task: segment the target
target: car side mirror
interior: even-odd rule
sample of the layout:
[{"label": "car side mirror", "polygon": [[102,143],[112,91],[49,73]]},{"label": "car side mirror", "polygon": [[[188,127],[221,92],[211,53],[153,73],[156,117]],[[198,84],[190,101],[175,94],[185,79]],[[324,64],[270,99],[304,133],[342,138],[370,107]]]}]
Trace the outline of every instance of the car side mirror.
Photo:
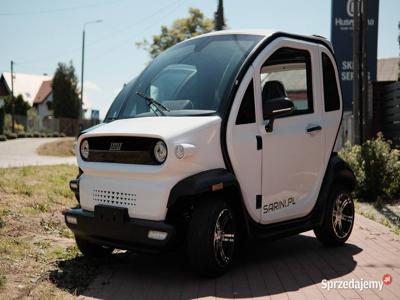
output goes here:
[{"label": "car side mirror", "polygon": [[268,118],[269,120],[268,124],[265,127],[266,131],[268,132],[272,132],[273,128],[273,124],[276,117],[287,115],[293,112],[294,110],[294,105],[292,101],[288,98],[287,97],[284,97],[280,98],[272,99],[270,100],[265,102],[263,107],[264,113],[264,117]]}]

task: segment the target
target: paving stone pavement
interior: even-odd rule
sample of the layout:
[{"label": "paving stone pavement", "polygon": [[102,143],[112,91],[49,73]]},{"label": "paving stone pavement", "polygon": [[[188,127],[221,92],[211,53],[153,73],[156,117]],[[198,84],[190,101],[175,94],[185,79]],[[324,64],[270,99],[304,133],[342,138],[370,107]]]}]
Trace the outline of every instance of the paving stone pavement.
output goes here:
[{"label": "paving stone pavement", "polygon": [[67,164],[76,164],[76,157],[67,157],[45,156],[38,155],[36,151],[39,146],[43,144],[55,141],[65,139],[63,138],[22,138],[20,139],[11,140],[3,142],[0,142],[0,168],[15,167],[35,165],[44,165]]},{"label": "paving stone pavement", "polygon": [[[352,235],[345,246],[336,248],[325,248],[315,238],[311,231],[303,234],[275,241],[260,241],[250,244],[246,253],[239,260],[232,270],[223,276],[215,279],[202,279],[192,273],[182,251],[157,255],[129,254],[114,254],[110,262],[79,299],[234,299],[375,299],[400,299],[400,238],[382,225],[361,216],[357,215]],[[328,290],[323,288],[322,279],[331,280],[364,281],[373,280],[381,281],[385,274],[392,275],[392,284],[383,286],[383,290],[373,289],[334,289]]]}]

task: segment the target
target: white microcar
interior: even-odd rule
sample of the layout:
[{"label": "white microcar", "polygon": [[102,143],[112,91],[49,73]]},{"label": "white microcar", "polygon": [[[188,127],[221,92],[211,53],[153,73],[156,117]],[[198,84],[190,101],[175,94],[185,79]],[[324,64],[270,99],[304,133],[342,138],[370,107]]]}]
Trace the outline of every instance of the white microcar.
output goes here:
[{"label": "white microcar", "polygon": [[331,44],[325,39],[317,36],[305,36],[273,31],[220,31],[199,36],[177,44],[161,54],[148,65],[139,76],[127,84],[113,102],[103,123],[82,133],[78,139],[77,156],[79,176],[69,184],[80,204],[64,213],[67,225],[74,232],[77,244],[82,253],[89,256],[110,254],[114,248],[148,252],[164,251],[173,247],[184,246],[193,267],[200,275],[213,276],[223,273],[231,266],[240,245],[244,245],[248,239],[291,235],[313,229],[317,237],[323,244],[334,246],[343,244],[350,236],[354,220],[354,205],[350,194],[356,184],[353,171],[333,152],[342,117],[342,101],[338,73]]}]

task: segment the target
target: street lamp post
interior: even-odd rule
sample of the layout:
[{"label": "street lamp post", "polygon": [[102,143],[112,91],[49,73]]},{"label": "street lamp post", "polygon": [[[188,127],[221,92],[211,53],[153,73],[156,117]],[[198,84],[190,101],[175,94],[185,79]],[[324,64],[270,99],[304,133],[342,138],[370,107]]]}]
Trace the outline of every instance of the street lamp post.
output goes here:
[{"label": "street lamp post", "polygon": [[93,20],[95,21],[91,21],[84,23],[83,27],[82,40],[82,54],[81,73],[81,81],[80,100],[80,107],[79,116],[80,126],[82,126],[83,114],[83,92],[84,86],[83,88],[84,76],[84,64],[85,44],[85,34],[86,26],[90,24],[99,23],[100,23],[104,20]]}]

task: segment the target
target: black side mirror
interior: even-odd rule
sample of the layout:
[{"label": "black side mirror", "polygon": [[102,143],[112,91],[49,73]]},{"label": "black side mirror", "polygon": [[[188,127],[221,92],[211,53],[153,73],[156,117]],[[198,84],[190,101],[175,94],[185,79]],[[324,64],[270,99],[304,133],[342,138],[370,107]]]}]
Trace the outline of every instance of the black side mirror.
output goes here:
[{"label": "black side mirror", "polygon": [[272,132],[273,128],[273,124],[276,117],[287,115],[293,112],[294,108],[294,104],[293,103],[290,99],[286,97],[284,97],[280,98],[272,99],[263,103],[264,119],[269,119],[269,121],[265,128],[267,132]]}]

